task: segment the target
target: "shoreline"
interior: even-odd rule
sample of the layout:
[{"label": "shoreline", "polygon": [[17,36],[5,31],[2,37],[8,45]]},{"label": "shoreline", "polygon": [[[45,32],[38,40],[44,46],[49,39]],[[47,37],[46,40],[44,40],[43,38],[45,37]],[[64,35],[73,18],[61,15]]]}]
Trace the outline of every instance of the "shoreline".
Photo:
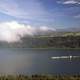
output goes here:
[{"label": "shoreline", "polygon": [[14,47],[16,48],[12,47],[14,48],[10,47],[0,47],[0,48],[5,49],[35,49],[39,50],[37,49],[41,50],[42,49],[42,50],[47,49],[60,50],[80,50],[80,48],[57,48],[51,47],[45,48],[29,48],[23,47],[25,48],[21,47],[23,48],[19,47]]},{"label": "shoreline", "polygon": [[27,75],[0,75],[0,80],[80,80],[80,75],[79,74],[75,75],[76,74],[72,75],[59,75],[61,74],[57,75],[40,75],[34,74],[36,75],[29,75],[31,76]]}]

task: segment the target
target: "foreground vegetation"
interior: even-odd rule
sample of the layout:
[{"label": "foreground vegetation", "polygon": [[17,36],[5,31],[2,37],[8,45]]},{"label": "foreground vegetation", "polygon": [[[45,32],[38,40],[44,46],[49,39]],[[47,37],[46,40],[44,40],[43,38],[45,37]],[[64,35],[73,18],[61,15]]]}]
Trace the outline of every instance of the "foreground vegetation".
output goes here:
[{"label": "foreground vegetation", "polygon": [[80,80],[80,75],[34,75],[30,76],[22,75],[13,75],[15,76],[9,75],[5,75],[7,76],[2,75],[1,77],[0,75],[0,80]]}]

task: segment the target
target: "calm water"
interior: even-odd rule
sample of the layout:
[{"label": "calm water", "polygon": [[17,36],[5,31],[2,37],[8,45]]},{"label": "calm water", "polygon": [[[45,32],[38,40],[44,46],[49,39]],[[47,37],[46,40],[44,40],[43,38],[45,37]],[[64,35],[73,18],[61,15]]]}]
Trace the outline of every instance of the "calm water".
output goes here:
[{"label": "calm water", "polygon": [[80,57],[80,50],[60,50],[44,49],[24,49],[18,48],[20,49],[14,48],[16,49],[0,49],[0,74],[5,74],[3,73],[9,74],[13,74],[17,73],[24,74],[51,74],[56,73],[54,74],[63,73],[61,74],[66,73],[71,73],[69,74],[78,73],[80,72],[80,61],[78,60],[73,61],[65,60],[51,60],[51,57],[54,56],[59,56],[63,55],[61,56],[68,55],[79,55]]}]

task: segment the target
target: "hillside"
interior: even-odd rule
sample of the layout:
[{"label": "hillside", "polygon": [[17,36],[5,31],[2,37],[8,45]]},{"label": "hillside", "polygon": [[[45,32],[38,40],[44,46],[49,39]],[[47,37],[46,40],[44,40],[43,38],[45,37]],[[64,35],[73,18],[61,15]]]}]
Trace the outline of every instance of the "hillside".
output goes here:
[{"label": "hillside", "polygon": [[80,48],[80,32],[63,32],[61,33],[60,31],[59,33],[55,33],[55,35],[51,35],[53,34],[46,36],[48,35],[36,35],[32,37],[26,36],[21,38],[21,41],[17,42],[10,43],[6,42],[2,42],[1,40],[0,45],[0,47],[5,47],[14,48],[18,47],[16,48],[47,48],[51,47],[56,48]]}]

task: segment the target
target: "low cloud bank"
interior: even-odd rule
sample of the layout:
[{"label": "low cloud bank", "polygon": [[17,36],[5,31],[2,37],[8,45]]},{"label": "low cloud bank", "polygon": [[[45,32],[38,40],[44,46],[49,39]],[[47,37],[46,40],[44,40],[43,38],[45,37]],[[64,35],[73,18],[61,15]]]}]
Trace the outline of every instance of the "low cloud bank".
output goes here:
[{"label": "low cloud bank", "polygon": [[0,23],[0,41],[14,42],[20,41],[21,37],[24,37],[26,35],[27,36],[28,35],[29,36],[33,36],[36,32],[40,31],[43,32],[41,31],[46,32],[44,31],[48,32],[46,31],[51,30],[55,31],[57,29],[47,27],[45,26],[40,27],[36,28],[29,25],[19,24],[19,23],[15,21],[10,21],[12,22],[6,22]]}]

